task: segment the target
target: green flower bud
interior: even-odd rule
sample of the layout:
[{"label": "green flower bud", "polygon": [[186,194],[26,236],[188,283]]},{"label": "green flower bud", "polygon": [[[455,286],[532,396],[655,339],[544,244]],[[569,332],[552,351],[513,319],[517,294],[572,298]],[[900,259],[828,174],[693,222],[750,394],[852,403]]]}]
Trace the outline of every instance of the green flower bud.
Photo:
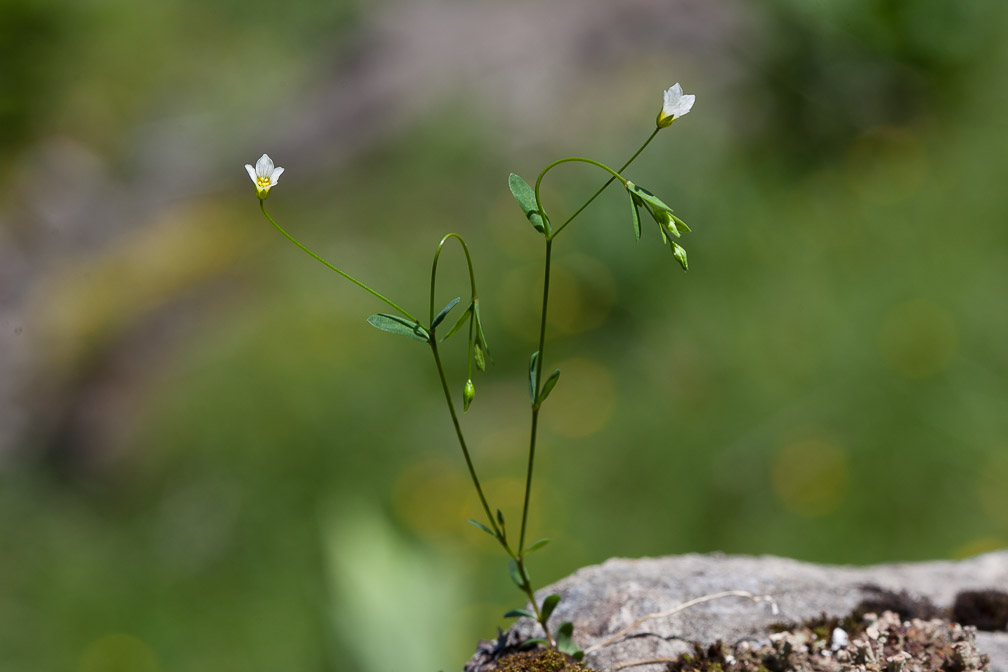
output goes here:
[{"label": "green flower bud", "polygon": [[676,259],[682,267],[684,271],[688,270],[688,264],[687,257],[685,249],[676,243],[672,241],[673,250],[673,254]]},{"label": "green flower bud", "polygon": [[464,411],[467,411],[474,397],[475,391],[473,383],[471,379],[466,381],[463,395]]},{"label": "green flower bud", "polygon": [[485,357],[485,353],[481,343],[478,339],[474,344],[473,353],[475,363],[478,370],[485,371],[486,366]]}]

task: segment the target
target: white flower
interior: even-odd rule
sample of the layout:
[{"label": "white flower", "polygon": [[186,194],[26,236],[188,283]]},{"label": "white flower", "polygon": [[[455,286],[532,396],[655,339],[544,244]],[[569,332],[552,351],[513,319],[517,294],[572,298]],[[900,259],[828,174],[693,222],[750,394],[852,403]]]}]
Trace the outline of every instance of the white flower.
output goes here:
[{"label": "white flower", "polygon": [[263,154],[257,162],[254,168],[249,164],[245,164],[245,168],[256,187],[258,197],[264,200],[268,195],[270,189],[277,184],[278,179],[285,169],[281,167],[275,167],[273,162],[267,154]]},{"label": "white flower", "polygon": [[669,126],[672,122],[688,113],[692,107],[695,101],[695,94],[684,95],[680,84],[676,83],[671,87],[664,91],[664,100],[662,108],[657,118],[657,124],[660,129]]}]

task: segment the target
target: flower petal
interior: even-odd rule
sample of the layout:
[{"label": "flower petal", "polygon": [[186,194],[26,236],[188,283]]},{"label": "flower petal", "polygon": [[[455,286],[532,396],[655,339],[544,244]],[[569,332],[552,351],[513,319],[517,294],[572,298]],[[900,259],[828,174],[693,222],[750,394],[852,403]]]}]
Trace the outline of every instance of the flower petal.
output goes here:
[{"label": "flower petal", "polygon": [[255,170],[251,164],[245,164],[245,167],[251,179],[255,184],[257,178]]},{"label": "flower petal", "polygon": [[260,177],[270,177],[274,168],[273,162],[268,155],[264,153],[257,162],[256,167],[256,174]]},{"label": "flower petal", "polygon": [[277,167],[272,171],[271,178],[271,186],[275,186],[280,176],[285,170],[283,167]]}]

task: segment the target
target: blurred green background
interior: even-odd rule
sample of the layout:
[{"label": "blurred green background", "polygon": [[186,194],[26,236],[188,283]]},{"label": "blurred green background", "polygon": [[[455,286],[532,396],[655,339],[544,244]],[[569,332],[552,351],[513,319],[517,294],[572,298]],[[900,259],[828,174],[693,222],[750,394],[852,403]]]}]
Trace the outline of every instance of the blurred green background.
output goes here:
[{"label": "blurred green background", "polygon": [[[286,171],[268,204],[279,221],[321,254],[422,314],[433,246],[448,230],[464,234],[473,249],[494,366],[481,377],[465,426],[491,499],[518,521],[528,426],[525,370],[535,337],[543,245],[506,190],[509,171],[531,179],[552,159],[581,154],[618,166],[651,131],[664,89],[677,81],[698,98],[692,114],[661,133],[629,175],[663,197],[694,228],[685,241],[692,269],[684,275],[650,229],[634,243],[624,195],[608,193],[557,240],[547,365],[564,372],[544,411],[530,535],[554,540],[530,565],[538,586],[610,557],[718,551],[851,563],[960,557],[1008,545],[1008,226],[1008,21],[1001,3],[840,0],[764,2],[555,0],[551,3],[427,0],[163,3],[6,1],[0,7],[0,174],[5,185],[0,210],[0,669],[97,671],[453,670],[521,603],[494,543],[463,521],[480,514],[424,347],[377,332],[363,320],[383,306],[315,263],[281,238],[261,216],[243,166],[267,151]],[[545,193],[551,212],[570,212],[600,184],[599,173],[574,166],[551,174]],[[465,291],[460,259],[446,256],[442,303]],[[463,353],[447,354],[457,389],[464,380]]]}]

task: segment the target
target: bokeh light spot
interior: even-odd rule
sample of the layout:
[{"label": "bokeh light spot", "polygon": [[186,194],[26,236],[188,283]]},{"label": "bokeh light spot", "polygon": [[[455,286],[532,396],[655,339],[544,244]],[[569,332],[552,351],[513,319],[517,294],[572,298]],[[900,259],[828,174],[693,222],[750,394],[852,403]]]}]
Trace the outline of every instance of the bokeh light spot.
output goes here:
[{"label": "bokeh light spot", "polygon": [[815,517],[829,514],[838,508],[848,493],[850,481],[848,459],[843,450],[829,442],[819,439],[813,439],[796,442],[779,448],[773,456],[772,471],[772,482],[775,495],[788,510],[807,517]]},{"label": "bokeh light spot", "polygon": [[469,510],[471,484],[464,474],[464,465],[437,460],[429,460],[410,465],[399,474],[395,482],[392,495],[394,508],[400,520],[415,533],[424,538],[441,538],[458,536],[462,523],[467,517],[475,517],[476,510]]},{"label": "bokeh light spot", "polygon": [[894,372],[911,379],[923,379],[939,373],[946,368],[955,352],[958,339],[956,325],[948,311],[931,301],[917,299],[908,301],[893,308],[886,317],[880,330],[880,348],[885,361]]},{"label": "bokeh light spot", "polygon": [[100,638],[88,646],[82,657],[78,672],[157,672],[161,669],[154,653],[148,645],[136,637],[122,633],[115,633]]}]

